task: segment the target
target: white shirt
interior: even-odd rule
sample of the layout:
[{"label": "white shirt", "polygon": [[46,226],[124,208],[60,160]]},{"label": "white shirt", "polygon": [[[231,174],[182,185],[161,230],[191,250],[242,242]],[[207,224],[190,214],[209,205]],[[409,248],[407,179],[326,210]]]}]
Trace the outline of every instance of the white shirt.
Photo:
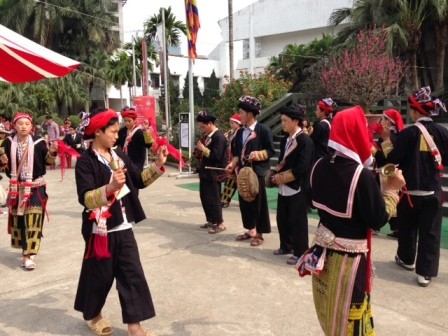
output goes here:
[{"label": "white shirt", "polygon": [[[279,194],[283,196],[292,196],[300,192],[301,188],[299,187],[298,191],[290,187],[285,184],[281,184],[278,186],[279,190]],[[286,155],[286,152],[293,142],[293,141],[298,134],[302,132],[302,129],[299,129],[292,137],[290,136],[287,140],[285,147],[284,155]]]}]

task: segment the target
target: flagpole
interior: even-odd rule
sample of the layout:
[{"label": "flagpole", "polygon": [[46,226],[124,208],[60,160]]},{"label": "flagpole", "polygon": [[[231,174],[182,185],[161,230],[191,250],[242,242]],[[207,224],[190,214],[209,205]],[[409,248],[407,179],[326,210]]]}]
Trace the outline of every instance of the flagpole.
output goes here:
[{"label": "flagpole", "polygon": [[169,115],[169,93],[168,76],[167,72],[168,68],[167,63],[168,59],[167,54],[167,48],[165,26],[165,9],[164,7],[162,11],[163,13],[162,17],[163,47],[163,57],[164,79],[165,98],[164,96],[165,106],[166,131],[168,141],[170,141],[171,134],[170,125],[171,125]]},{"label": "flagpole", "polygon": [[[189,114],[190,112],[189,121],[189,132],[190,136],[189,143],[189,157],[193,156],[192,155],[193,147],[195,143],[195,137],[194,116],[194,103],[193,82],[193,61],[190,56],[189,59],[189,79],[188,77],[189,83]],[[189,167],[189,171],[191,174],[191,164]]]}]

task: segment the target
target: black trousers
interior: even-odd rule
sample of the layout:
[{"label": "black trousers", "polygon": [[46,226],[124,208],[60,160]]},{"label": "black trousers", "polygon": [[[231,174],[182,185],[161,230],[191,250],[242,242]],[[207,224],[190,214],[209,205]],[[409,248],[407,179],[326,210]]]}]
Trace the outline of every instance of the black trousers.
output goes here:
[{"label": "black trousers", "polygon": [[406,195],[402,199],[397,208],[399,218],[398,243],[398,247],[397,254],[404,263],[411,264],[416,263],[416,273],[422,276],[436,277],[438,275],[440,251],[442,216],[442,211],[441,192],[437,192],[433,195],[425,196],[410,196],[413,207],[411,207]]},{"label": "black trousers", "polygon": [[280,242],[280,248],[285,251],[294,250],[294,256],[300,257],[309,247],[308,226],[308,216],[307,218],[308,203],[306,193],[300,192],[291,196],[286,196],[278,195],[277,208],[277,216],[276,216]]},{"label": "black trousers", "polygon": [[[98,261],[94,258],[83,260],[74,306],[75,310],[82,312],[84,320],[90,320],[96,317],[102,310],[109,292],[115,278],[121,307],[123,324],[137,323],[155,316],[155,311],[149,289],[140,260],[137,244],[132,229],[127,230],[112,232],[108,234],[109,242],[109,250],[111,254],[111,258]],[[86,241],[86,248],[87,250],[88,241]]]},{"label": "black trousers", "polygon": [[206,221],[215,224],[221,224],[223,221],[221,201],[221,184],[220,182],[204,179],[200,179],[200,186],[199,190],[201,203],[206,217]]},{"label": "black trousers", "polygon": [[245,202],[239,194],[239,203],[242,219],[244,229],[250,230],[256,228],[257,233],[271,233],[271,228],[268,205],[266,192],[264,180],[264,177],[257,176],[259,183],[259,193],[256,197],[254,201],[250,202]]}]

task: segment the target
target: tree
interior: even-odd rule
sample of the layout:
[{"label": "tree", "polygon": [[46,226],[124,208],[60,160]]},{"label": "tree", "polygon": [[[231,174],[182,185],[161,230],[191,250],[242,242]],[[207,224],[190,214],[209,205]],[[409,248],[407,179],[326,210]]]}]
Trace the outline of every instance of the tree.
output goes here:
[{"label": "tree", "polygon": [[171,5],[167,8],[160,8],[158,14],[154,14],[153,16],[144,22],[145,30],[145,36],[151,41],[155,41],[157,30],[158,25],[162,24],[162,18],[165,14],[165,36],[167,45],[175,46],[179,46],[181,42],[181,33],[185,35],[187,34],[187,28],[184,22],[178,20],[172,12]]},{"label": "tree", "polygon": [[[143,72],[143,68],[142,45],[143,37],[135,37],[134,40],[134,47],[132,46],[132,42],[127,43],[123,46],[129,56],[129,65],[131,74],[133,70],[132,49],[134,49],[136,67],[136,81],[141,83],[141,80]],[[147,52],[148,72],[153,72],[154,64],[158,64],[158,54],[155,50],[153,45],[147,41]],[[134,82],[132,81],[133,76],[130,77],[130,82]]]},{"label": "tree", "polygon": [[204,86],[203,99],[203,106],[206,108],[212,108],[216,102],[220,97],[220,89],[219,80],[216,76],[214,69],[211,74],[209,79],[206,82]]},{"label": "tree", "polygon": [[[428,20],[438,24],[443,21],[446,16],[447,5],[446,0],[390,0],[386,1],[382,0],[358,0],[352,8],[342,8],[334,11],[329,19],[330,24],[337,25],[348,21],[348,26],[338,33],[336,41],[343,48],[356,42],[356,34],[361,30],[365,30],[372,29],[376,27],[383,27],[387,32],[388,40],[387,47],[397,55],[402,55],[407,61],[410,68],[412,89],[419,87],[420,83],[418,73],[418,53],[422,50],[421,46],[422,38],[422,25]],[[441,58],[437,66],[443,74],[443,64]],[[439,38],[443,38],[442,34]]]},{"label": "tree", "polygon": [[293,86],[291,91],[296,92],[300,91],[302,83],[307,79],[308,74],[307,69],[314,64],[320,59],[329,55],[332,49],[333,43],[333,37],[324,34],[321,39],[316,39],[305,45],[289,44],[284,49],[277,57],[275,56],[271,58],[268,67],[269,72],[277,78],[292,82]]},{"label": "tree", "polygon": [[362,31],[357,34],[357,43],[356,47],[346,50],[339,56],[330,61],[328,68],[323,71],[321,76],[321,80],[325,89],[332,97],[341,98],[352,104],[358,104],[362,106],[367,113],[370,107],[381,99],[392,94],[397,88],[404,74],[403,63],[398,59],[393,57],[386,49],[387,39],[387,33],[384,29],[380,31],[372,30],[365,32]]},{"label": "tree", "polygon": [[[109,58],[106,63],[106,66],[105,70],[107,79],[112,83],[120,90],[120,102],[123,102],[122,95],[122,86],[128,83],[133,83],[133,65],[132,58],[126,50],[122,50],[117,53]],[[131,89],[132,85],[128,85],[130,91]],[[129,91],[130,97],[133,95]]]},{"label": "tree", "polygon": [[244,95],[249,95],[259,99],[264,109],[269,106],[275,101],[284,96],[291,89],[291,83],[282,79],[278,80],[271,74],[267,72],[257,75],[252,75],[247,72],[241,71],[238,79],[231,80],[228,84],[224,85],[224,91],[221,96],[221,97],[214,105],[211,112],[216,116],[223,125],[227,124],[229,117],[237,111],[237,104],[240,97]]},{"label": "tree", "polygon": [[[200,91],[198,84],[197,77],[193,76],[193,92],[194,104],[198,106],[203,106],[203,97]],[[189,73],[188,71],[185,78],[185,82],[182,93],[184,99],[188,101],[189,97]]]}]

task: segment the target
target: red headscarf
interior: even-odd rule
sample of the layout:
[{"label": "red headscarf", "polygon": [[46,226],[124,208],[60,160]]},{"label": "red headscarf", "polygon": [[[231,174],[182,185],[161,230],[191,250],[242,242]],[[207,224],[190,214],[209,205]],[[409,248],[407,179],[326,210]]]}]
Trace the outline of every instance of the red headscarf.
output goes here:
[{"label": "red headscarf", "polygon": [[121,116],[124,118],[129,118],[136,119],[137,117],[137,113],[136,111],[132,109],[130,109],[122,111]]},{"label": "red headscarf", "polygon": [[25,118],[29,120],[31,123],[32,121],[32,116],[29,114],[22,112],[17,112],[14,117],[12,123],[15,124],[17,120],[22,119],[20,118]]},{"label": "red headscarf", "polygon": [[229,120],[238,124],[241,125],[241,119],[239,115],[240,114],[233,114],[229,119]]},{"label": "red headscarf", "polygon": [[336,103],[330,98],[325,98],[323,99],[318,101],[318,105],[321,111],[323,111],[327,116],[334,112],[334,108],[336,105]]},{"label": "red headscarf", "polygon": [[434,98],[431,95],[431,89],[428,85],[427,87],[423,87],[418,90],[411,95],[408,100],[410,107],[418,111],[422,114],[426,116],[435,116],[439,115],[440,111],[447,112],[445,105],[440,99]]},{"label": "red headscarf", "polygon": [[88,123],[84,131],[84,135],[90,136],[94,134],[96,130],[100,129],[104,127],[108,124],[110,120],[114,118],[118,118],[118,117],[117,113],[113,110],[112,109],[108,109],[108,110],[93,115],[93,116],[89,118]]},{"label": "red headscarf", "polygon": [[333,120],[329,139],[328,146],[358,162],[366,167],[372,163],[371,148],[371,144],[370,144],[366,118],[364,112],[360,106],[357,106],[338,112]]},{"label": "red headscarf", "polygon": [[400,112],[394,109],[389,109],[385,111],[384,110],[383,116],[389,120],[396,128],[396,131],[399,132],[404,128],[403,120],[401,115]]}]

